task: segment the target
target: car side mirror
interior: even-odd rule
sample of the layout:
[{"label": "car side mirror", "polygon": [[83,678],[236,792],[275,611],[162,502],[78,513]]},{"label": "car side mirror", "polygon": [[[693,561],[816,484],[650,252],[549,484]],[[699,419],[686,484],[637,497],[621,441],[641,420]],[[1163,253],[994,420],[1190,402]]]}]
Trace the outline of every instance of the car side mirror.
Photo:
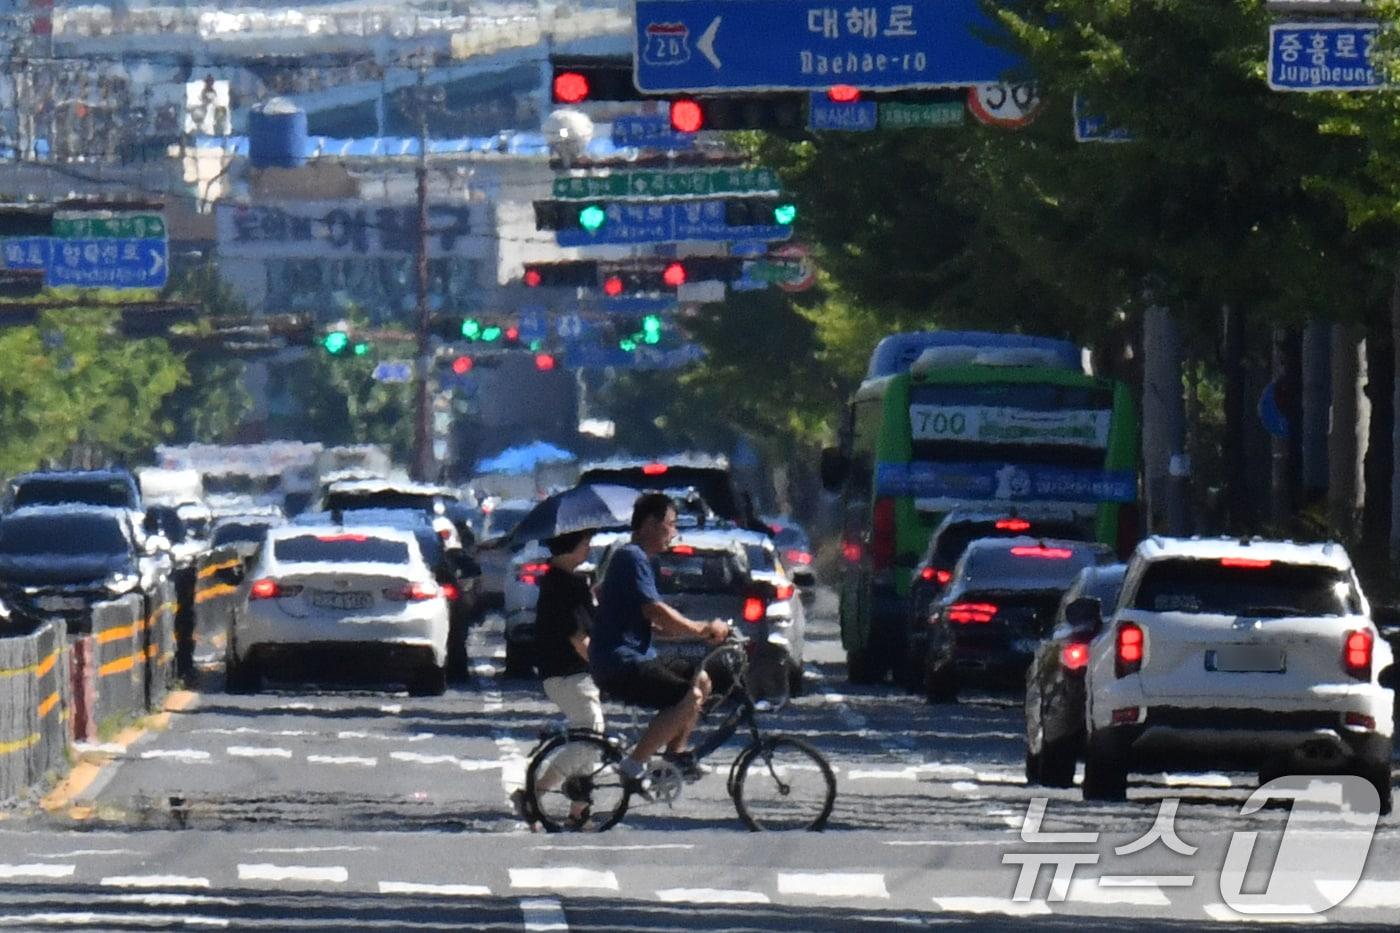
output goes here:
[{"label": "car side mirror", "polygon": [[846,458],[838,447],[827,447],[822,450],[820,460],[820,476],[822,484],[828,491],[837,491],[845,482],[849,464]]},{"label": "car side mirror", "polygon": [[1067,604],[1065,610],[1065,619],[1072,628],[1097,632],[1102,628],[1103,622],[1101,601],[1095,597],[1080,597]]}]

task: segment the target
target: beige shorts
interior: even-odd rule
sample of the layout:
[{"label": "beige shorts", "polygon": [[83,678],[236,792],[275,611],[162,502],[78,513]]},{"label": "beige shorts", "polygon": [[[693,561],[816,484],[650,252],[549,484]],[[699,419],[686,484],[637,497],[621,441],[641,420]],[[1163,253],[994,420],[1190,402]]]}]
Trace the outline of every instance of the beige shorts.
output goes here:
[{"label": "beige shorts", "polygon": [[581,673],[563,677],[553,677],[543,680],[543,687],[547,697],[558,706],[566,717],[571,728],[587,728],[600,732],[604,731],[604,719],[599,690],[589,673]]}]

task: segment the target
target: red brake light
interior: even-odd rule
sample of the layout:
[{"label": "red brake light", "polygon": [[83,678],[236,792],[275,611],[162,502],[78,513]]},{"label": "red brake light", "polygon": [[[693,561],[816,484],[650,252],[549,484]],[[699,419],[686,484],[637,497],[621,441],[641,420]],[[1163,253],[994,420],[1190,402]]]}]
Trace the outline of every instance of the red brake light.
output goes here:
[{"label": "red brake light", "polygon": [[441,589],[442,595],[449,601],[457,601],[461,595],[459,588],[452,584],[442,584]]},{"label": "red brake light", "polygon": [[383,590],[383,595],[388,599],[398,601],[423,601],[446,596],[444,589],[433,583],[415,582],[406,587],[390,588]]},{"label": "red brake light", "polygon": [[1117,628],[1115,669],[1118,678],[1140,671],[1144,653],[1144,632],[1135,622],[1124,622]]},{"label": "red brake light", "polygon": [[654,476],[663,475],[667,473],[669,469],[668,465],[661,463],[648,463],[642,467],[643,474],[647,476]]},{"label": "red brake light", "polygon": [[591,90],[588,80],[584,75],[577,72],[563,72],[554,78],[553,85],[553,96],[556,101],[569,104],[578,104],[587,99]]},{"label": "red brake light", "polygon": [[1063,645],[1061,655],[1061,663],[1066,670],[1075,672],[1084,670],[1087,666],[1089,655],[1088,646],[1081,642],[1073,642]]},{"label": "red brake light", "polygon": [[1370,680],[1371,673],[1374,643],[1374,638],[1368,630],[1356,630],[1348,633],[1345,640],[1344,657],[1344,667],[1349,675],[1360,680]]},{"label": "red brake light", "polygon": [[1020,532],[1027,531],[1031,529],[1031,523],[1023,519],[1003,519],[997,521],[995,524],[996,529],[1000,530]]},{"label": "red brake light", "polygon": [[438,534],[440,538],[445,541],[450,539],[453,533],[451,529],[443,528],[444,529],[439,529]]},{"label": "red brake light", "polygon": [[362,543],[368,540],[368,536],[360,534],[339,534],[335,535],[318,536],[317,541],[324,543]]},{"label": "red brake light", "polygon": [[795,592],[795,586],[790,583],[784,583],[776,586],[776,598],[781,601],[791,599]]},{"label": "red brake light", "polygon": [[1038,546],[1018,546],[1011,548],[1011,554],[1016,557],[1045,559],[1062,560],[1071,558],[1074,553],[1069,549]]},{"label": "red brake light", "polygon": [[790,563],[796,565],[810,565],[812,562],[812,554],[800,550],[792,549],[785,552],[785,556]]},{"label": "red brake light", "polygon": [[936,570],[936,581],[941,585],[947,586],[946,585],[951,582],[952,576],[951,571],[945,570]]},{"label": "red brake light", "polygon": [[995,604],[977,603],[957,603],[952,605],[947,609],[946,614],[948,621],[961,624],[977,624],[990,623],[997,613],[998,608]]},{"label": "red brake light", "polygon": [[695,551],[694,547],[687,545],[677,545],[670,549],[671,553],[686,556],[694,555]]},{"label": "red brake light", "polygon": [[281,595],[281,588],[276,580],[269,578],[263,578],[253,582],[250,589],[250,599],[267,599],[276,598]]},{"label": "red brake light", "polygon": [[743,617],[746,622],[751,623],[756,623],[762,620],[766,613],[766,607],[763,600],[756,597],[749,597],[745,599],[743,607]]},{"label": "red brake light", "polygon": [[517,572],[518,581],[529,586],[538,586],[541,578],[549,569],[549,564],[545,562],[530,562],[521,566]]},{"label": "red brake light", "polygon": [[842,546],[842,554],[844,559],[850,563],[858,563],[861,558],[861,546],[858,542],[852,541],[845,541]]},{"label": "red brake light", "polygon": [[1221,567],[1255,569],[1268,569],[1271,565],[1273,561],[1266,559],[1235,558],[1221,558],[1220,563]]},{"label": "red brake light", "polygon": [[853,86],[847,85],[835,85],[828,90],[827,95],[828,99],[834,103],[853,103],[858,102],[861,98],[861,93],[859,89]]},{"label": "red brake light", "polygon": [[925,581],[933,581],[937,575],[933,567],[924,567],[920,572],[920,578]]},{"label": "red brake light", "polygon": [[895,502],[893,498],[881,498],[876,500],[873,510],[870,549],[870,557],[872,568],[876,571],[888,570],[894,561],[896,546],[896,531]]}]

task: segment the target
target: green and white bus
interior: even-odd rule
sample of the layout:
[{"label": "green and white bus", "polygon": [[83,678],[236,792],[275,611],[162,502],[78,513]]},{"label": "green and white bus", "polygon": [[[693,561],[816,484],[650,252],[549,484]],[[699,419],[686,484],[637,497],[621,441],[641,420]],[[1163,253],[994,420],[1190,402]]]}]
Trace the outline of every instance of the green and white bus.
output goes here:
[{"label": "green and white bus", "polygon": [[906,657],[911,574],[935,526],[952,508],[1005,508],[1009,512],[1049,508],[1073,513],[1097,539],[1127,552],[1137,541],[1138,427],[1134,401],[1123,383],[1086,374],[1079,349],[1064,341],[1002,334],[939,332],[893,335],[876,350],[869,375],[849,401],[838,447],[823,452],[823,482],[842,493],[843,525],[840,625],[852,682],[879,682]]}]

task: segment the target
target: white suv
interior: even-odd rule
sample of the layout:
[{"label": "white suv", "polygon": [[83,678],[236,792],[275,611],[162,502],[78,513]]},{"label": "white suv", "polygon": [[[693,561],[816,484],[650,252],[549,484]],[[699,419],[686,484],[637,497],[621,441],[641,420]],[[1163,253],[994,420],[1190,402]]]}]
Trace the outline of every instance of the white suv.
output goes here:
[{"label": "white suv", "polygon": [[[1262,782],[1287,773],[1355,773],[1377,786],[1383,812],[1389,811],[1393,723],[1392,650],[1376,628],[1346,552],[1340,545],[1225,539],[1150,539],[1140,543],[1131,559],[1117,606],[1102,609],[1099,633],[1091,643],[1086,688],[1087,743],[1084,799],[1123,800],[1129,771],[1257,767]],[[1088,601],[1079,610],[1095,616],[1097,601]]]}]

